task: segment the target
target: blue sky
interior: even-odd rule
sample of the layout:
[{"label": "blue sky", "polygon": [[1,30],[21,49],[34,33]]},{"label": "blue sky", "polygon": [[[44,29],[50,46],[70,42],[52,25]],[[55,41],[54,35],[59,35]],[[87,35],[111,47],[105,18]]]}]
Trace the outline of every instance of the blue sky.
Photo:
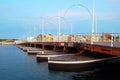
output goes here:
[{"label": "blue sky", "polygon": [[[27,36],[33,36],[41,33],[41,23],[44,17],[46,20],[48,17],[57,16],[62,16],[69,7],[75,4],[81,4],[88,8],[91,12],[92,8],[92,0],[0,0],[0,38],[24,38]],[[120,0],[95,0],[95,11],[97,26],[98,27],[97,30],[98,33],[105,32],[112,32],[119,33],[120,27],[120,4]],[[76,6],[71,7],[65,16],[65,20],[62,21],[61,28],[61,33],[67,34],[70,33],[70,23],[72,26],[72,33],[90,33],[91,31],[91,18],[88,12],[83,7],[79,8]],[[45,25],[45,34],[50,33],[57,35],[58,23],[57,25],[58,18],[56,17],[52,18],[49,18],[49,21],[51,21],[56,24],[49,23]]]}]

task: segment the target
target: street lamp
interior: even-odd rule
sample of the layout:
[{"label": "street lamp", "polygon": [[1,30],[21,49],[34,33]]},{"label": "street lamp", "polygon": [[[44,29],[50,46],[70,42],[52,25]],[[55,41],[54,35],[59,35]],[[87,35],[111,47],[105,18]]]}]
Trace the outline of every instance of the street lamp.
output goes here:
[{"label": "street lamp", "polygon": [[42,27],[42,41],[43,47],[42,45],[43,52],[41,53],[44,53],[44,45],[45,39],[44,38],[45,26],[48,22],[48,20],[45,20],[43,17],[42,23],[41,27],[42,25],[41,29]]},{"label": "street lamp", "polygon": [[60,42],[60,38],[61,32],[61,17],[58,17],[58,42]]},{"label": "street lamp", "polygon": [[94,15],[95,17],[95,10],[94,12],[95,6],[95,0],[92,0],[92,29],[91,40],[91,44],[93,44],[93,39],[92,39],[94,32],[94,24],[95,20]]},{"label": "street lamp", "polygon": [[[40,17],[42,18],[41,29],[42,27],[42,44],[43,44],[42,48],[44,52],[44,43],[45,41],[44,36],[45,30],[45,26],[47,23],[47,19],[46,21],[44,17]],[[42,51],[42,53],[43,53],[43,52]]]},{"label": "street lamp", "polygon": [[63,17],[59,16],[53,16],[47,19],[49,20],[53,18],[58,18],[58,33],[57,31],[58,37],[58,42],[60,42],[60,36],[61,32],[60,34],[61,30],[60,31],[61,27],[61,18]]},{"label": "street lamp", "polygon": [[[48,20],[52,18],[46,19],[43,18],[42,23],[41,27],[42,25],[42,35],[44,35],[45,31],[45,25],[49,23],[50,23],[54,24]],[[44,36],[42,36],[42,42],[45,42]]]},{"label": "street lamp", "polygon": [[[58,16],[60,15],[56,16],[53,16],[49,18],[49,20],[53,18],[58,18],[58,33],[57,31],[58,35],[58,42],[61,42],[60,36],[61,34],[61,24],[63,21],[66,22],[68,21],[66,20],[65,19],[63,16]],[[72,34],[72,26],[73,25],[69,24],[71,28],[70,32],[71,31]]]},{"label": "street lamp", "polygon": [[64,18],[69,10],[70,9],[75,6],[78,6],[78,8],[83,7],[90,15],[92,20],[92,24],[91,22],[92,26],[91,37],[91,44],[93,44],[92,35],[93,37],[94,31],[94,6],[95,8],[94,4],[94,0],[93,1],[93,2],[92,6],[93,4],[92,13],[91,12],[87,7],[81,4],[75,4],[71,6],[67,9],[63,15]]}]

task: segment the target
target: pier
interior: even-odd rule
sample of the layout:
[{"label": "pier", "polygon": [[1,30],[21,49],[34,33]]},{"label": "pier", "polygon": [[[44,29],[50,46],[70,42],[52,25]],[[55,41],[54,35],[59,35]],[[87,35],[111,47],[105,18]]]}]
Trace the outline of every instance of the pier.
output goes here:
[{"label": "pier", "polygon": [[0,75],[0,80],[120,80],[120,0],[51,0],[53,1],[45,0],[0,0],[0,11],[1,9],[0,18]]},{"label": "pier", "polygon": [[[27,48],[27,53],[29,53],[29,51],[34,52],[34,53],[36,56],[37,63],[38,62],[48,62],[48,67],[50,70],[65,71],[78,71],[92,69],[98,67],[104,67],[102,66],[110,64],[111,60],[113,62],[115,62],[115,60],[119,59],[120,53],[120,43],[118,42],[114,42],[112,48],[111,46],[111,42],[94,42],[94,44],[90,44],[90,42],[25,42],[20,44],[19,43],[20,46],[24,46],[23,51],[25,47],[26,50]],[[69,68],[67,67],[68,65],[69,67]]]},{"label": "pier", "polygon": [[[90,68],[92,64],[92,67],[101,66],[102,64],[102,67],[104,63],[107,63],[112,60],[118,59],[120,55],[120,34],[112,32],[113,33],[105,33],[103,32],[101,36],[101,33],[97,33],[97,26],[95,26],[96,22],[95,9],[95,2],[96,1],[92,0],[92,10],[81,4],[74,4],[67,8],[65,12],[64,12],[62,16],[54,16],[51,18],[55,17],[58,18],[58,25],[57,34],[53,35],[54,34],[48,33],[46,35],[45,31],[46,23],[48,23],[49,17],[46,22],[45,19],[41,18],[43,19],[41,29],[41,34],[35,37],[30,37],[30,35],[27,39],[29,40],[23,40],[25,41],[17,45],[21,45],[27,47],[29,48],[23,48],[24,51],[27,51],[28,54],[35,54],[37,62],[41,62],[48,61],[48,66],[50,70],[62,70],[66,71],[79,70],[84,67],[89,68]],[[66,14],[68,13],[71,8],[73,8],[74,7],[81,7],[85,9],[89,15],[91,22],[91,28],[88,32],[90,31],[92,33],[83,33],[83,34],[76,31],[74,34],[72,31],[72,26],[70,26],[70,34],[61,34],[61,23],[64,22]],[[33,48],[39,48],[39,50],[30,49]],[[71,67],[67,68],[65,68],[69,65]],[[79,26],[78,25],[78,29],[80,29]],[[88,29],[88,25],[87,27],[86,29]],[[81,30],[85,30],[83,29],[81,29]],[[76,27],[75,25],[74,27]],[[47,51],[49,52],[46,52]]]},{"label": "pier", "polygon": [[85,51],[96,52],[103,54],[106,54],[116,56],[120,56],[120,52],[119,54],[120,50],[120,42],[114,42],[114,46],[112,47],[110,46],[110,42],[96,42],[92,45],[91,46],[90,42],[78,42],[80,43],[76,42],[25,42],[27,43],[22,43],[18,45],[23,45],[28,47],[32,47],[41,48],[42,49],[44,45],[45,50],[46,49],[51,50],[60,50],[64,52],[75,52],[80,53]]}]

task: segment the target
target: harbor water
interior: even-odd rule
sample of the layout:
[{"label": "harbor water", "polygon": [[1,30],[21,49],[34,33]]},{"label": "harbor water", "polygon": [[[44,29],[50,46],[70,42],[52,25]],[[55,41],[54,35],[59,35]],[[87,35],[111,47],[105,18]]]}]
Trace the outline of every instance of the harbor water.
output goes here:
[{"label": "harbor water", "polygon": [[120,80],[120,66],[117,61],[115,65],[114,63],[113,66],[109,66],[104,68],[97,68],[93,70],[77,72],[64,72],[52,71],[48,70],[48,66],[47,62],[37,63],[36,60],[36,56],[29,55],[25,52],[24,52],[18,48],[14,45],[0,45],[0,80]]}]

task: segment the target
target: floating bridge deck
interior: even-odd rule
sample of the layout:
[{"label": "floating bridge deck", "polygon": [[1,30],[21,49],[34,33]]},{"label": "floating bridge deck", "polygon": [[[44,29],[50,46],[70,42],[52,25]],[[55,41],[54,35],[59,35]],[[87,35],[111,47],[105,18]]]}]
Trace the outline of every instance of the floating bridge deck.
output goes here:
[{"label": "floating bridge deck", "polygon": [[55,50],[70,51],[68,50],[73,51],[77,51],[78,53],[84,51],[99,52],[100,53],[116,56],[120,56],[120,42],[113,42],[112,45],[114,46],[111,46],[111,42],[95,42],[92,44],[89,43],[91,42],[26,42],[19,44],[22,45],[30,47],[44,48],[49,49]]}]

